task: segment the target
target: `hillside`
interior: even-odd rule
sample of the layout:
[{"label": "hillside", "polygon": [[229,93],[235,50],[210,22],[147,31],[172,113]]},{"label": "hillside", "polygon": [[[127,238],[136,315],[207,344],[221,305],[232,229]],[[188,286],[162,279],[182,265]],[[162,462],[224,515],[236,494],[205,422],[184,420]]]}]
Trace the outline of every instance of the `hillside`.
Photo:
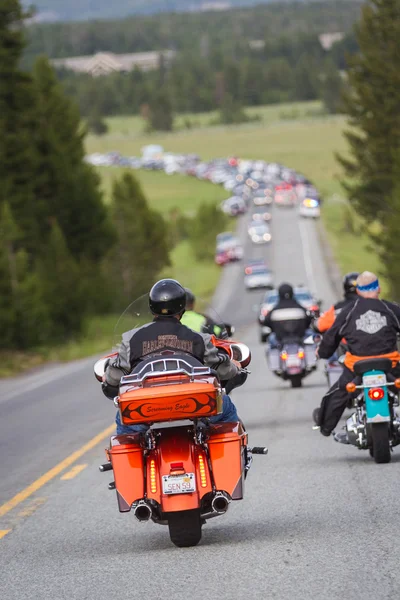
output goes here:
[{"label": "hillside", "polygon": [[[275,0],[115,0],[111,2],[107,0],[37,0],[33,2],[37,11],[35,21],[42,22],[78,20],[120,18],[135,14],[152,14],[166,12],[196,12],[210,10],[222,10],[226,8],[242,7],[270,3]],[[28,0],[23,0],[23,4],[27,6],[33,3]],[[303,2],[305,0],[291,0],[291,3]],[[347,0],[350,2],[359,0]]]}]

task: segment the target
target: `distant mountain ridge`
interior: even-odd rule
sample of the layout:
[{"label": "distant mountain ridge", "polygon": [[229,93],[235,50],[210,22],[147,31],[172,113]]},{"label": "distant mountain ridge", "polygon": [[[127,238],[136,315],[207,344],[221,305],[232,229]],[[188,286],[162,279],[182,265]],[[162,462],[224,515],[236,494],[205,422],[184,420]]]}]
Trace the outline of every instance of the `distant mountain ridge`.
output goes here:
[{"label": "distant mountain ridge", "polygon": [[[306,0],[110,0],[33,0],[37,13],[34,21],[39,22],[46,22],[97,19],[116,19],[136,14],[141,15],[168,12],[195,12],[209,10],[224,10],[230,8],[246,7],[261,4],[292,2],[290,3],[302,2]],[[28,6],[33,3],[29,0],[23,0],[23,5]]]}]

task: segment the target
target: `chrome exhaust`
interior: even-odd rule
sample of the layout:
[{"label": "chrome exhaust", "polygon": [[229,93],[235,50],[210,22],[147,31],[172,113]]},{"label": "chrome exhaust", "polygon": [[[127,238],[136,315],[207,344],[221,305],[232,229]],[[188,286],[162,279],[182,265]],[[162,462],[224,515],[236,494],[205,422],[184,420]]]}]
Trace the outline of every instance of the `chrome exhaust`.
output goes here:
[{"label": "chrome exhaust", "polygon": [[223,492],[216,492],[216,493],[211,502],[211,508],[213,512],[218,514],[222,514],[226,513],[229,507],[230,500],[227,495]]},{"label": "chrome exhaust", "polygon": [[134,515],[138,521],[143,522],[149,521],[152,516],[152,509],[150,505],[145,502],[147,501],[141,500],[134,507]]}]

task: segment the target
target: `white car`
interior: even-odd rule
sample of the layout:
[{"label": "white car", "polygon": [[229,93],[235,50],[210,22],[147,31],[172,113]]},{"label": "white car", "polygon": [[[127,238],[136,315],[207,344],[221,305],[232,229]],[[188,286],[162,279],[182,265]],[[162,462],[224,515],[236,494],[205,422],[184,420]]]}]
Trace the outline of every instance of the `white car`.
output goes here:
[{"label": "white car", "polygon": [[266,244],[270,242],[272,238],[269,226],[265,223],[257,221],[254,221],[249,224],[248,233],[250,237],[252,242],[256,244]]},{"label": "white car", "polygon": [[269,289],[273,289],[273,278],[272,273],[267,267],[260,265],[252,265],[245,268],[244,286],[247,290],[264,288]]},{"label": "white car", "polygon": [[320,218],[320,206],[318,200],[310,198],[306,198],[300,203],[299,210],[299,214],[301,217]]}]

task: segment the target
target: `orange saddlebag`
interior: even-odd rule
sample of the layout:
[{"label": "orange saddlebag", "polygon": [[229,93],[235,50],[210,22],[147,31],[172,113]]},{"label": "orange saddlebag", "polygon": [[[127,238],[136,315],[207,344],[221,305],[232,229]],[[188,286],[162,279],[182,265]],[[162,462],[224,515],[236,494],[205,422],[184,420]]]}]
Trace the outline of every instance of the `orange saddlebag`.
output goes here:
[{"label": "orange saddlebag", "polygon": [[143,450],[140,445],[139,440],[139,434],[131,434],[129,435],[119,435],[111,437],[109,454],[111,459],[116,487],[118,503],[120,512],[126,512],[131,510],[132,503],[144,497],[144,467]]},{"label": "orange saddlebag", "polygon": [[122,424],[129,425],[140,423],[150,423],[183,419],[209,417],[222,412],[222,400],[221,391],[217,381],[214,377],[204,377],[201,381],[195,380],[189,383],[189,379],[181,376],[175,378],[158,376],[146,380],[146,386],[131,386],[119,396],[119,405]]},{"label": "orange saddlebag", "polygon": [[209,453],[216,490],[227,492],[234,500],[243,499],[244,483],[244,449],[247,442],[247,436],[240,422],[236,423],[223,423],[210,426],[208,443]]}]

